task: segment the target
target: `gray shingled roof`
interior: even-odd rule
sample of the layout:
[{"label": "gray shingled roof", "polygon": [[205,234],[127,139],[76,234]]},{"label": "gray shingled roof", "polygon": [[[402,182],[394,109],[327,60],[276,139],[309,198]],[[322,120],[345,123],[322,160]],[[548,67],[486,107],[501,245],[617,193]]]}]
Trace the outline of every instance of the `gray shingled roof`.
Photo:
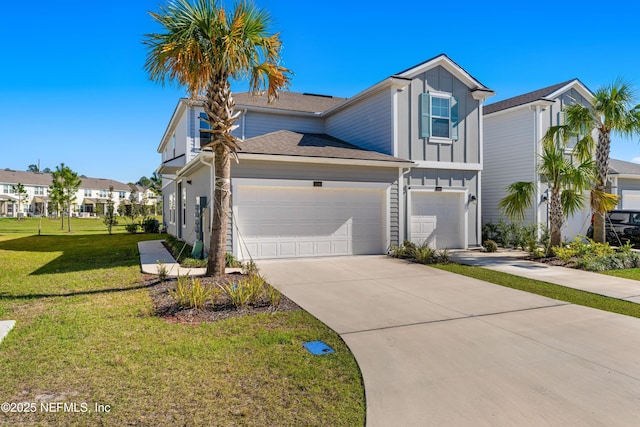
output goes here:
[{"label": "gray shingled roof", "polygon": [[279,110],[296,111],[315,113],[323,112],[346,101],[346,98],[341,98],[329,96],[301,93],[291,92],[281,92],[278,99],[269,105],[266,94],[258,95],[253,95],[249,92],[240,92],[233,95],[237,108],[248,107],[261,107]]},{"label": "gray shingled roof", "polygon": [[614,159],[609,159],[609,173],[614,174],[621,174],[628,175],[626,174],[635,175],[640,175],[640,164]]},{"label": "gray shingled roof", "polygon": [[[18,171],[7,169],[0,169],[0,183],[11,184],[15,184],[20,183],[24,185],[34,186],[48,186],[52,184],[52,175],[49,173],[39,173],[24,171]],[[108,179],[84,177],[79,177],[82,181],[80,188],[103,190],[113,186],[115,191],[130,191],[129,186],[123,183],[114,180]]]},{"label": "gray shingled roof", "polygon": [[241,153],[310,157],[365,160],[369,160],[385,162],[403,162],[412,163],[409,161],[373,151],[366,150],[325,134],[318,134],[300,133],[284,130],[271,133],[248,139],[240,143]]},{"label": "gray shingled roof", "polygon": [[507,99],[491,104],[487,105],[483,107],[483,114],[488,114],[514,107],[530,103],[539,100],[544,99],[548,96],[577,79],[572,79],[565,82],[557,84]]}]

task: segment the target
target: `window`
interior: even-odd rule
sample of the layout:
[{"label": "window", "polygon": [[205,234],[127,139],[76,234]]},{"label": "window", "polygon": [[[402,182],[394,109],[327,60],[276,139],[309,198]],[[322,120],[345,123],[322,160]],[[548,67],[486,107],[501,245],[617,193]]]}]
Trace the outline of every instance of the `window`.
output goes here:
[{"label": "window", "polygon": [[89,189],[85,189],[84,192],[84,196],[87,197],[91,197],[92,193],[93,192]]},{"label": "window", "polygon": [[3,193],[5,194],[9,194],[10,190],[10,185],[6,184],[4,184],[3,187]]},{"label": "window", "polygon": [[171,158],[175,158],[176,156],[176,138],[175,134],[173,134],[172,139],[172,147],[173,157]]},{"label": "window", "polygon": [[172,224],[176,223],[175,222],[175,195],[176,194],[172,193],[169,196],[169,222]]},{"label": "window", "polygon": [[126,197],[126,193],[123,191],[119,191],[119,197],[120,199],[124,199]]},{"label": "window", "polygon": [[182,198],[181,202],[182,206],[181,205],[182,211],[182,223],[183,227],[186,227],[186,217],[187,197],[187,193],[186,188],[182,188]]},{"label": "window", "polygon": [[98,197],[107,197],[107,195],[108,191],[106,190],[100,190],[98,194]]},{"label": "window", "polygon": [[199,116],[200,122],[200,146],[202,147],[209,144],[211,141],[211,133],[206,130],[211,130],[211,126],[209,125],[208,120],[206,113],[202,112]]},{"label": "window", "polygon": [[448,94],[440,93],[424,93],[420,95],[421,115],[421,137],[454,140],[458,140],[458,102],[457,98]]},{"label": "window", "polygon": [[34,194],[37,195],[44,195],[44,187],[36,187],[38,186],[34,187]]}]

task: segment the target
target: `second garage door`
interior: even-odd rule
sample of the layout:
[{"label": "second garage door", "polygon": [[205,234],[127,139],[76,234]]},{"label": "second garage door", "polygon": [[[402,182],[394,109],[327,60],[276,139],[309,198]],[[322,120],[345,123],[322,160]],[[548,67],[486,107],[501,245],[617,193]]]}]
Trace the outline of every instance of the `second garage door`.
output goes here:
[{"label": "second garage door", "polygon": [[414,191],[411,195],[410,222],[410,240],[417,244],[427,243],[431,248],[443,249],[464,248],[464,210],[463,193],[451,192],[426,192]]},{"label": "second garage door", "polygon": [[384,254],[386,243],[386,199],[384,190],[376,189],[353,189],[282,187],[240,186],[234,196],[238,229],[237,243],[241,252],[248,252],[253,259],[260,259],[286,257],[303,257],[358,254]]}]

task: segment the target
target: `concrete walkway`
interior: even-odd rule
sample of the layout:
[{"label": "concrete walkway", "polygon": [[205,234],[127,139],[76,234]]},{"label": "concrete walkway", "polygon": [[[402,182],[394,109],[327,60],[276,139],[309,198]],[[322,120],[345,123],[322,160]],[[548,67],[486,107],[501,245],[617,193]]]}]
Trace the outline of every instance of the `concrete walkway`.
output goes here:
[{"label": "concrete walkway", "polygon": [[4,321],[0,321],[0,344],[2,341],[15,325],[15,321],[13,320],[8,320]]},{"label": "concrete walkway", "polygon": [[195,276],[203,276],[206,272],[206,268],[184,268],[179,265],[174,258],[164,246],[161,240],[151,240],[149,241],[142,241],[138,242],[138,248],[140,253],[141,269],[143,273],[157,275],[161,264],[164,266],[167,272],[167,277],[186,276],[184,275]]},{"label": "concrete walkway", "polygon": [[529,254],[525,252],[514,250],[502,250],[498,252],[488,253],[477,250],[469,250],[467,251],[458,251],[451,253],[450,257],[452,261],[462,264],[480,266],[486,268],[519,276],[551,283],[637,303],[640,303],[640,281],[605,275],[597,273],[557,266],[553,266],[533,261],[521,259]]},{"label": "concrete walkway", "polygon": [[260,261],[258,267],[268,280],[286,295],[340,334],[355,356],[363,375],[367,408],[367,426],[631,426],[640,423],[640,319],[574,305],[492,284],[443,271],[382,256],[354,256],[338,258]]}]

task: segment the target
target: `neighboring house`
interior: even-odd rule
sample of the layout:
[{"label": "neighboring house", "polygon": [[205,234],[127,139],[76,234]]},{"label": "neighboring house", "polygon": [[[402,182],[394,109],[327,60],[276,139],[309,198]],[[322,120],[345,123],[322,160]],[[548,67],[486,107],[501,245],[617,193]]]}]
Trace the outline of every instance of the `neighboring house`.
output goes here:
[{"label": "neighboring house", "polygon": [[[268,104],[264,96],[236,93],[234,97],[240,117],[234,134],[240,139],[239,164],[232,161],[231,172],[232,205],[227,250],[240,259],[385,253],[390,246],[406,239],[441,249],[479,246],[481,237],[480,210],[480,179],[482,168],[482,104],[493,92],[444,55],[439,56],[392,76],[348,99],[310,94],[284,92],[274,104]],[[163,160],[157,172],[162,175],[163,216],[168,232],[191,243],[198,238],[208,243],[212,216],[211,191],[215,181],[212,151],[199,148],[208,142],[202,107],[198,102],[180,99],[158,148]]]},{"label": "neighboring house", "polygon": [[[47,215],[51,210],[49,204],[49,187],[53,181],[51,173],[32,172],[3,169],[0,173],[0,216],[16,217],[20,213],[27,215]],[[72,206],[72,214],[76,216],[93,216],[104,213],[108,197],[109,187],[113,186],[113,200],[117,209],[121,201],[128,200],[131,190],[128,185],[110,179],[92,178],[81,176],[82,183],[76,195],[76,201]],[[18,198],[11,186],[22,183],[28,195],[22,199],[22,205],[18,207]]]},{"label": "neighboring house", "polygon": [[[526,212],[525,223],[538,223],[547,227],[548,219],[547,187],[537,172],[538,159],[541,152],[541,141],[549,127],[563,123],[563,108],[567,105],[574,103],[590,104],[594,96],[592,92],[577,79],[571,80],[488,105],[484,109],[484,164],[482,188],[482,223],[499,222],[503,217],[498,206],[500,200],[507,195],[506,186],[518,181],[536,182],[536,194],[534,198],[534,206]],[[563,237],[569,240],[579,234],[585,235],[590,223],[589,201],[587,197],[584,209],[568,218],[563,229]],[[570,155],[575,141],[569,141],[566,155]]]},{"label": "neighboring house", "polygon": [[610,192],[619,196],[619,201],[616,209],[621,209],[640,210],[640,164],[614,159],[610,159],[609,172]]},{"label": "neighboring house", "polygon": [[128,201],[139,204],[143,204],[155,214],[156,205],[159,201],[159,197],[153,189],[149,187],[149,188],[135,184],[129,184],[130,190],[130,195]]}]

